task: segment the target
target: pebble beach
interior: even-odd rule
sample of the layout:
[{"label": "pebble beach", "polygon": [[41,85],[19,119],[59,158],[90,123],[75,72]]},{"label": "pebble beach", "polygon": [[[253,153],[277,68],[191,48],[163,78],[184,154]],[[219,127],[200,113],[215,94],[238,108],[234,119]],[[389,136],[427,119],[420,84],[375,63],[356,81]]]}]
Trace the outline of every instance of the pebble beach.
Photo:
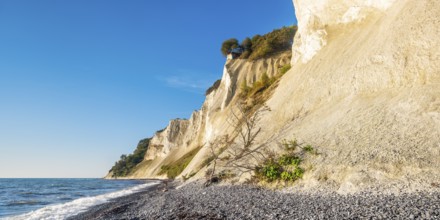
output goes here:
[{"label": "pebble beach", "polygon": [[149,188],[144,191],[115,199],[105,204],[99,205],[85,212],[71,218],[71,220],[80,219],[440,219],[440,192],[419,192],[408,194],[404,193],[399,195],[386,195],[363,193],[348,195],[343,195],[335,193],[318,194],[294,193],[288,193],[260,188],[253,186],[225,186],[213,185],[205,188],[201,182],[193,182],[176,189],[177,183],[171,183],[164,192],[164,185],[157,185]]}]

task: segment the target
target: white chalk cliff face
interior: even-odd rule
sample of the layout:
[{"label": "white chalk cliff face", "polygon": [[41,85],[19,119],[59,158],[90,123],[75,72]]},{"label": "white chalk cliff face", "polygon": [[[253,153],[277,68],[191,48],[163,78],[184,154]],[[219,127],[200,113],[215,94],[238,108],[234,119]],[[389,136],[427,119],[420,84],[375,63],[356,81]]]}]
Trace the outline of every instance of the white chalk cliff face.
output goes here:
[{"label": "white chalk cliff face", "polygon": [[[272,110],[271,115],[262,122],[270,126],[266,129],[279,133],[278,139],[295,137],[306,143],[318,146],[322,153],[319,157],[312,158],[311,167],[300,184],[303,188],[329,186],[341,192],[351,192],[376,186],[385,187],[390,190],[432,189],[431,184],[440,181],[440,108],[440,28],[440,1],[432,0],[366,1],[344,0],[294,0],[299,23],[299,29],[293,48],[292,70],[284,76],[275,93],[268,103]],[[267,123],[274,120],[281,123]]]},{"label": "white chalk cliff face", "polygon": [[234,108],[238,100],[239,86],[244,79],[249,85],[261,78],[262,74],[267,73],[269,77],[278,74],[278,69],[290,62],[290,57],[288,53],[284,53],[271,58],[258,60],[253,62],[245,60],[228,60],[225,65],[220,83],[207,95],[204,103],[200,110],[193,113],[189,120],[179,119],[172,120],[165,129],[156,133],[153,137],[150,142],[149,148],[145,156],[144,160],[128,178],[166,178],[166,175],[158,175],[161,166],[172,162],[178,159],[190,151],[201,147],[200,151],[182,174],[183,175],[196,171],[200,169],[200,165],[205,158],[208,152],[208,146],[221,136],[231,133],[233,129],[227,120],[231,113],[231,108]]},{"label": "white chalk cliff face", "polygon": [[295,11],[298,22],[298,30],[293,48],[293,62],[301,61],[301,62],[305,63],[312,59],[319,50],[327,44],[327,32],[326,27],[334,25],[351,23],[352,22],[358,22],[364,19],[373,12],[384,12],[397,0],[311,0],[307,1],[301,0],[293,0],[295,7]]},{"label": "white chalk cliff face", "polygon": [[[298,190],[310,190],[327,188],[343,193],[381,188],[389,192],[410,191],[418,189],[429,190],[440,190],[434,186],[440,182],[440,42],[440,0],[294,0],[299,29],[294,41],[292,60],[284,56],[251,62],[243,60],[227,61],[221,81],[217,88],[208,94],[201,110],[193,114],[190,120],[171,123],[167,129],[155,136],[145,159],[148,166],[142,166],[131,176],[137,178],[156,177],[161,165],[174,161],[191,150],[203,146],[182,174],[183,175],[198,171],[202,162],[207,156],[209,144],[222,135],[231,134],[231,129],[227,122],[231,109],[237,101],[238,86],[242,81],[253,82],[265,72],[273,76],[279,67],[290,61],[293,68],[282,77],[275,91],[266,103],[271,110],[263,114],[259,124],[261,131],[256,144],[264,143],[272,149],[277,151],[280,140],[297,138],[299,142],[313,145],[320,154],[308,156],[304,162],[305,176],[293,186]],[[200,172],[194,178],[202,178],[204,173]]]}]

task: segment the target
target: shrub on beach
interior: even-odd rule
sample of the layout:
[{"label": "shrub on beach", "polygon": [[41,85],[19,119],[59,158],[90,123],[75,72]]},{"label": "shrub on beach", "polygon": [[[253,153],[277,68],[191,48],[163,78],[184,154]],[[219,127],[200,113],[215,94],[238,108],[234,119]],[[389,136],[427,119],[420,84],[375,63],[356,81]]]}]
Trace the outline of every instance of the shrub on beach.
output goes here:
[{"label": "shrub on beach", "polygon": [[269,156],[263,163],[259,165],[255,171],[255,178],[260,181],[272,182],[277,181],[293,182],[299,179],[301,179],[305,171],[301,166],[303,160],[305,155],[296,149],[300,148],[303,152],[312,154],[317,155],[316,151],[311,145],[307,145],[302,148],[295,139],[292,140],[284,140],[281,144],[285,151],[285,153],[281,155],[269,154]]}]

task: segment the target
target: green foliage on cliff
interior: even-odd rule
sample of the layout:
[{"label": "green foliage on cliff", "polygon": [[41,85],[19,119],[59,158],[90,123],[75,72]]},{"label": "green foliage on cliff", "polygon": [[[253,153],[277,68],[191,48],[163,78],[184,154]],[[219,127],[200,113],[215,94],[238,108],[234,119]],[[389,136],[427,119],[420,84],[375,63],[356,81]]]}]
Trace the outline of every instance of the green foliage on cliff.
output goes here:
[{"label": "green foliage on cliff", "polygon": [[[259,80],[249,85],[248,85],[244,79],[242,83],[241,82],[240,91],[240,97],[245,100],[249,100],[254,103],[249,103],[250,105],[261,104],[265,101],[267,95],[264,94],[267,90],[277,79],[277,77],[270,77],[266,74],[268,73],[263,73]],[[256,101],[256,103],[253,102]]]},{"label": "green foliage on cliff", "polygon": [[244,50],[248,50],[252,49],[253,42],[252,41],[249,37],[247,37],[242,41],[241,46],[242,46]]},{"label": "green foliage on cliff", "polygon": [[283,75],[291,69],[291,65],[289,64],[287,64],[285,65],[279,69],[279,74]]},{"label": "green foliage on cliff", "polygon": [[217,80],[216,80],[212,86],[206,90],[205,94],[206,96],[208,95],[212,92],[216,90],[217,90],[221,83],[221,79]]},{"label": "green foliage on cliff", "polygon": [[267,57],[276,53],[286,51],[290,51],[292,47],[293,38],[297,30],[297,26],[292,26],[288,27],[284,27],[280,29],[276,29],[269,33],[262,36],[256,34],[252,39],[252,46],[251,48],[252,52],[249,57],[250,60],[255,60]]},{"label": "green foliage on cliff", "polygon": [[226,55],[230,52],[229,51],[235,48],[239,47],[239,41],[237,39],[233,38],[227,40],[222,43],[221,51],[224,56],[228,56]]},{"label": "green foliage on cliff", "polygon": [[121,155],[120,160],[116,162],[114,166],[111,168],[110,172],[112,172],[112,177],[122,177],[126,176],[131,173],[136,166],[143,161],[146,151],[147,151],[150,140],[150,138],[149,138],[141,140],[138,144],[137,147],[133,153],[127,156],[128,155]]},{"label": "green foliage on cliff", "polygon": [[278,72],[275,76],[269,77],[266,72],[261,75],[260,79],[251,84],[247,84],[246,80],[243,80],[240,86],[240,98],[247,102],[249,106],[258,105],[264,103],[269,97],[274,87],[276,87],[277,83],[282,76],[291,68],[291,64],[286,64],[278,69]]},{"label": "green foliage on cliff", "polygon": [[256,35],[251,38],[247,37],[243,40],[241,45],[236,38],[229,39],[223,42],[221,49],[222,54],[226,56],[230,50],[239,47],[241,47],[244,51],[240,57],[242,59],[246,59],[255,60],[268,57],[279,52],[290,51],[292,46],[294,36],[297,30],[297,26],[291,26],[278,29],[273,30],[273,31],[264,35]]},{"label": "green foliage on cliff", "polygon": [[162,166],[159,175],[167,174],[167,178],[173,179],[179,175],[188,165],[201,148],[202,147],[199,147],[187,153],[177,160],[169,164],[165,165]]},{"label": "green foliage on cliff", "polygon": [[[301,166],[301,164],[304,159],[305,155],[303,152],[312,154],[317,155],[315,150],[311,145],[307,145],[304,147],[300,146],[295,139],[289,141],[285,140],[281,143],[287,153],[280,155],[270,154],[265,161],[256,168],[255,173],[256,180],[269,182],[278,181],[294,182],[302,177],[305,171]],[[300,151],[296,150],[300,147]]]}]

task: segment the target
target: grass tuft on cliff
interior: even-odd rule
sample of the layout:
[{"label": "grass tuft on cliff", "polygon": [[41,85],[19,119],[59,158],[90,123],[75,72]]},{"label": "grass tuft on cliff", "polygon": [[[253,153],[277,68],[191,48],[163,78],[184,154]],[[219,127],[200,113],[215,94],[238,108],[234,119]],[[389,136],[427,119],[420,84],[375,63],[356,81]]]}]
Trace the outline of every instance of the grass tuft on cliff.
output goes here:
[{"label": "grass tuft on cliff", "polygon": [[143,161],[144,157],[149,145],[149,143],[151,139],[147,138],[140,141],[139,142],[133,154],[128,155],[121,155],[120,160],[116,162],[114,166],[111,168],[110,172],[112,172],[112,177],[124,177],[130,174],[137,165]]},{"label": "grass tuft on cliff", "polygon": [[286,72],[290,70],[291,66],[290,64],[286,64],[278,69],[278,74],[272,77],[268,77],[267,73],[263,73],[260,79],[249,85],[247,83],[244,79],[240,86],[240,98],[245,102],[247,107],[251,108],[262,105],[269,97],[276,86],[279,80]]},{"label": "grass tuft on cliff", "polygon": [[159,175],[167,174],[167,178],[173,179],[183,172],[183,171],[188,165],[201,148],[202,147],[198,147],[184,155],[182,157],[175,161],[167,165],[162,165],[160,173],[159,171]]}]

